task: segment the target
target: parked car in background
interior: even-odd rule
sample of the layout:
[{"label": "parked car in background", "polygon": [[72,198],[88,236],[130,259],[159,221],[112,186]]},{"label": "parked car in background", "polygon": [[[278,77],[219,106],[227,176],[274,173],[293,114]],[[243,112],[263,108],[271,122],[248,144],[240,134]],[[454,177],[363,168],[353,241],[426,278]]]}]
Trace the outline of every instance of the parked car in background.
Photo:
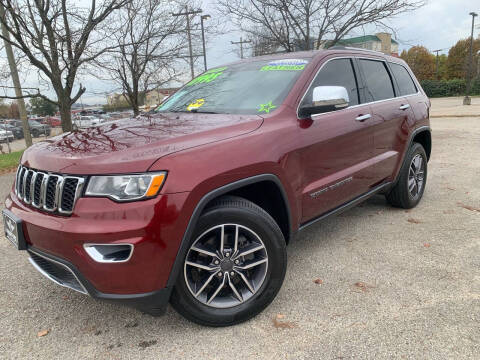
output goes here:
[{"label": "parked car in background", "polygon": [[48,125],[52,127],[60,127],[61,125],[61,118],[59,117],[48,116],[43,119],[42,124],[44,124]]},{"label": "parked car in background", "polygon": [[[32,137],[38,137],[43,135],[48,137],[51,133],[51,127],[48,125],[39,123],[38,121],[31,119],[28,120],[30,131]],[[22,127],[22,121],[20,120],[10,120],[8,123],[17,127]]]},{"label": "parked car in background", "polygon": [[8,141],[12,141],[14,139],[14,135],[13,135],[12,131],[6,130],[3,128],[3,124],[1,128],[0,126],[0,142],[7,142],[7,140],[8,138]]},{"label": "parked car in background", "polygon": [[75,116],[72,120],[74,130],[80,128],[86,128],[99,125],[103,122],[103,120],[97,117],[84,115],[78,115],[80,116]]},{"label": "parked car in background", "polygon": [[12,132],[15,139],[21,139],[24,137],[23,128],[20,126],[15,126],[11,124],[0,124],[0,129],[10,131]]},{"label": "parked car in background", "polygon": [[99,118],[106,122],[107,121],[115,120],[108,114],[101,114],[100,113]]}]

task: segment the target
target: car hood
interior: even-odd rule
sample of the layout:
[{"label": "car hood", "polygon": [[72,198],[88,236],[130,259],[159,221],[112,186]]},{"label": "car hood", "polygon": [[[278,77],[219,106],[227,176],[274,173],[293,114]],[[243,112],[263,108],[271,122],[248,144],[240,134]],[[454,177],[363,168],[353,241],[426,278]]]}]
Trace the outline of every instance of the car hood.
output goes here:
[{"label": "car hood", "polygon": [[38,143],[26,150],[22,158],[22,164],[35,169],[47,171],[71,174],[108,174],[146,171],[157,159],[172,153],[252,132],[261,126],[263,120],[260,116],[249,115],[203,114],[195,113],[165,113],[152,116],[118,120],[93,127],[63,134]]}]

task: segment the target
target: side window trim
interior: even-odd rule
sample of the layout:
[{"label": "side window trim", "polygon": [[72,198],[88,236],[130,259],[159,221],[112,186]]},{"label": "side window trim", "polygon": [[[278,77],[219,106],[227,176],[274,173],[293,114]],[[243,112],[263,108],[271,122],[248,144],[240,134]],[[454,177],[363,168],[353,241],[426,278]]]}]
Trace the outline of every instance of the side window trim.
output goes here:
[{"label": "side window trim", "polygon": [[353,72],[355,81],[357,97],[357,105],[361,104],[360,94],[359,81],[358,76],[358,72],[356,68],[354,58],[348,58],[349,62]]},{"label": "side window trim", "polygon": [[396,77],[395,77],[392,69],[390,66],[390,62],[386,61],[385,64],[386,67],[388,72],[391,79],[394,90],[395,98],[401,97],[402,95]]},{"label": "side window trim", "polygon": [[354,64],[354,69],[356,70],[358,85],[359,101],[359,105],[366,104],[368,104],[366,93],[366,83],[359,61],[358,57],[354,56],[352,60]]}]

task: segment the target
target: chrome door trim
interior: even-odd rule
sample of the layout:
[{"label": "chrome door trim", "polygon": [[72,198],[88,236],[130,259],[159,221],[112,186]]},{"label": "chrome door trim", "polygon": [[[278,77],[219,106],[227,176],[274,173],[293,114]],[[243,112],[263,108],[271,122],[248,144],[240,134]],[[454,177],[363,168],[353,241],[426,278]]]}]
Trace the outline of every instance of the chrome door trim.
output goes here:
[{"label": "chrome door trim", "polygon": [[[312,86],[314,81],[318,74],[329,61],[340,59],[363,59],[376,61],[389,62],[385,59],[381,58],[368,57],[351,55],[353,56],[344,56],[334,57],[329,59],[322,64],[315,74],[310,83],[307,89],[304,93],[299,102],[297,106],[296,113],[298,119],[301,119],[299,115],[299,108],[305,97],[308,92]],[[421,93],[417,84],[417,92],[413,94],[396,96],[396,97],[363,103],[347,107],[347,108],[332,111],[323,113],[315,114],[311,114],[311,118],[332,113],[338,113],[350,109],[356,108],[362,106],[370,105],[380,103],[397,99],[404,98],[421,95]]]}]

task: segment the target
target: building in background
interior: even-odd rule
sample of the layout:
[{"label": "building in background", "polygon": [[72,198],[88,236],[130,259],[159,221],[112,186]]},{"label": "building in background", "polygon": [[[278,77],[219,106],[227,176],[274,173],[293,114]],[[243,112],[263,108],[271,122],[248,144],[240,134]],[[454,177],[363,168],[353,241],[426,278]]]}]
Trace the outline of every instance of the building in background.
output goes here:
[{"label": "building in background", "polygon": [[107,98],[107,105],[110,106],[116,106],[121,103],[126,103],[127,101],[127,99],[125,95],[124,94],[120,94],[114,93],[115,94],[108,95]]},{"label": "building in background", "polygon": [[164,99],[172,94],[178,90],[178,88],[162,88],[153,90],[147,92],[145,96],[145,107],[152,107],[160,104]]},{"label": "building in background", "polygon": [[[374,35],[367,35],[355,37],[352,38],[339,40],[336,45],[341,45],[351,47],[359,48],[381,52],[385,54],[399,57],[398,50],[398,42],[393,39],[390,33],[381,32]],[[328,45],[328,41],[326,41],[322,46]]]}]

